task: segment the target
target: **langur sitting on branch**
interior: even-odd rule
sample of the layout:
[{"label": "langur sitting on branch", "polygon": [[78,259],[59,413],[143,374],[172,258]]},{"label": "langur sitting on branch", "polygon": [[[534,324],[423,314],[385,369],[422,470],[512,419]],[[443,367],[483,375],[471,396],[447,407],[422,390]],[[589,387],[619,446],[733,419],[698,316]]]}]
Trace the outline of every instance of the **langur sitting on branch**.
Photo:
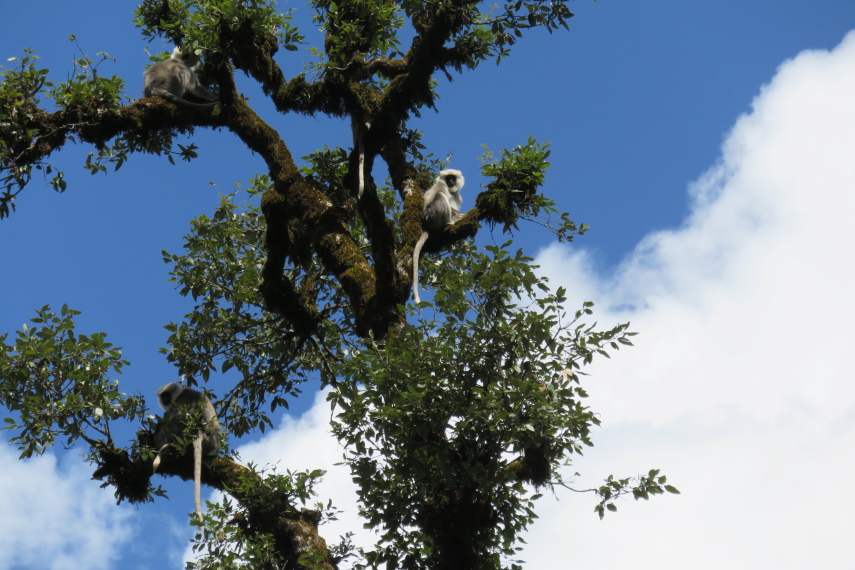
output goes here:
[{"label": "langur sitting on branch", "polygon": [[[194,72],[185,62],[181,51],[177,46],[169,59],[156,63],[147,69],[144,73],[144,97],[158,96],[166,99],[178,105],[195,108],[209,108],[214,106],[219,102],[218,98],[202,85]],[[182,97],[188,93],[208,102],[200,103],[189,101]]]},{"label": "langur sitting on branch", "polygon": [[460,210],[462,199],[460,192],[464,184],[464,178],[461,171],[449,169],[440,171],[437,179],[424,196],[424,229],[414,249],[413,258],[413,296],[416,303],[420,302],[418,291],[418,280],[419,258],[422,247],[429,236],[429,232],[438,230],[451,223],[455,222],[461,217]]},{"label": "langur sitting on branch", "polygon": [[158,452],[153,464],[154,473],[160,465],[163,452],[170,446],[175,447],[174,439],[186,432],[188,419],[198,413],[205,427],[198,430],[193,441],[194,465],[194,488],[195,508],[199,519],[201,520],[201,475],[202,455],[215,455],[220,448],[220,425],[213,406],[208,398],[201,392],[183,386],[176,381],[161,387],[157,392],[158,401],[164,412],[154,437],[154,442]]}]

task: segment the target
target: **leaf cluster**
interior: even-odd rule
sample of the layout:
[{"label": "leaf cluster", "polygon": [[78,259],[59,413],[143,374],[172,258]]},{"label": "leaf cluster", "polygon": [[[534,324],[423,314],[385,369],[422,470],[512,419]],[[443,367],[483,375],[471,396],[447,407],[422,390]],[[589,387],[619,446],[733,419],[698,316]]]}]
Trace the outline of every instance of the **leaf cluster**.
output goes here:
[{"label": "leaf cluster", "polygon": [[[146,410],[143,398],[119,392],[118,380],[110,377],[119,375],[127,362],[121,358],[121,350],[105,340],[105,334],[79,335],[74,332],[74,317],[80,313],[63,305],[58,315],[45,305],[31,321],[35,326],[24,325],[13,344],[6,344],[7,334],[0,336],[0,402],[14,415],[6,416],[4,429],[16,431],[10,442],[21,449],[21,458],[43,453],[60,436],[65,447],[72,447],[79,438],[95,448],[99,440],[113,445],[109,422],[119,420],[133,421],[142,418]],[[95,455],[89,454],[86,461],[95,462]]]},{"label": "leaf cluster", "polygon": [[[36,68],[38,57],[32,54],[32,50],[25,50],[16,69],[0,68],[0,139],[0,183],[3,187],[3,192],[0,196],[0,219],[7,217],[15,208],[14,199],[31,178],[33,169],[42,169],[41,163],[33,166],[20,163],[20,157],[37,134],[38,130],[33,124],[35,115],[39,113],[40,94],[45,87],[50,85],[47,78],[48,70]],[[65,183],[61,175],[51,179],[52,186],[58,191],[65,190]],[[47,174],[51,173],[51,166],[47,165]]]},{"label": "leaf cluster", "polygon": [[666,484],[667,479],[666,475],[659,475],[660,471],[652,468],[647,474],[632,478],[625,478],[617,479],[612,476],[608,477],[603,485],[593,490],[600,499],[594,510],[602,520],[606,511],[617,512],[616,501],[621,497],[630,493],[635,500],[647,500],[652,496],[662,494],[666,492],[673,494],[680,494],[679,490],[672,485]]},{"label": "leaf cluster", "polygon": [[[587,229],[587,225],[574,223],[566,212],[558,212],[553,200],[537,192],[544,183],[550,164],[547,160],[551,153],[548,143],[540,143],[530,136],[525,145],[518,145],[512,149],[500,149],[500,158],[496,160],[493,152],[486,148],[481,157],[483,176],[493,180],[487,184],[488,192],[480,194],[477,199],[477,205],[487,212],[486,218],[491,225],[501,224],[504,232],[518,229],[518,219],[542,224],[554,234],[559,241],[572,241],[574,235],[583,235]],[[557,225],[548,219],[539,223],[538,218],[559,214],[559,221]]]}]

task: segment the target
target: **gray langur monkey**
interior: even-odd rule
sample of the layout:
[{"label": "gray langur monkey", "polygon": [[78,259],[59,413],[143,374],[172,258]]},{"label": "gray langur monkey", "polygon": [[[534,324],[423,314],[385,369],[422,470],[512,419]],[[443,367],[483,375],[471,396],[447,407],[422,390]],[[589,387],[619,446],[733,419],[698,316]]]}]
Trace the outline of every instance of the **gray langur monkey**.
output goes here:
[{"label": "gray langur monkey", "polygon": [[194,407],[198,409],[205,427],[198,430],[193,442],[194,464],[194,488],[195,508],[199,519],[202,519],[201,504],[201,474],[202,454],[215,455],[220,446],[220,425],[213,406],[204,393],[182,386],[178,381],[160,387],[157,392],[158,402],[165,412],[153,439],[159,451],[153,462],[153,473],[157,470],[161,462],[161,455],[167,447],[174,446],[174,438],[184,432],[187,426],[187,416],[196,413]]},{"label": "gray langur monkey", "polygon": [[[170,58],[156,63],[148,68],[144,73],[144,97],[159,96],[178,105],[195,108],[209,108],[215,106],[219,101],[217,97],[201,84],[194,71],[185,63],[183,55],[180,49],[176,46]],[[187,93],[209,102],[199,103],[188,101],[182,97]]]},{"label": "gray langur monkey", "polygon": [[434,183],[424,195],[424,229],[414,249],[413,258],[413,296],[416,303],[420,302],[418,291],[418,280],[419,258],[421,250],[429,235],[429,231],[436,231],[451,223],[455,222],[461,217],[460,208],[462,201],[461,190],[464,184],[464,178],[460,170],[442,170]]}]

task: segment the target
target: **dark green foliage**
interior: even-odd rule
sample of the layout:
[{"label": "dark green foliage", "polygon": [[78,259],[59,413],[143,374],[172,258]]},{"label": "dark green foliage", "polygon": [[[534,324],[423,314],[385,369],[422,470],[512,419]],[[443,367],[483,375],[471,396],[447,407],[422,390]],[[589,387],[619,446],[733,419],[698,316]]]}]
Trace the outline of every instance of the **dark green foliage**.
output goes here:
[{"label": "dark green foliage", "polygon": [[[141,419],[145,412],[144,399],[120,393],[117,377],[127,362],[121,358],[121,350],[105,340],[105,334],[79,335],[75,333],[73,318],[80,313],[64,306],[58,315],[45,306],[32,319],[33,327],[25,325],[12,346],[6,343],[7,334],[0,336],[0,401],[14,416],[5,418],[5,429],[18,433],[10,441],[22,451],[21,458],[43,453],[59,437],[63,446],[73,446],[79,438],[91,445],[100,439],[112,444],[109,421]],[[86,459],[94,462],[94,455]]]},{"label": "dark green foliage", "polygon": [[[533,519],[533,501],[538,494],[523,483],[547,484],[553,467],[569,461],[570,455],[591,444],[590,428],[600,422],[582,402],[585,396],[574,370],[611,342],[628,343],[625,324],[600,333],[577,323],[584,311],[568,317],[562,308],[562,292],[551,293],[522,254],[491,246],[485,255],[469,245],[442,261],[434,272],[440,276],[433,309],[425,303],[433,318],[419,317],[414,325],[407,325],[399,336],[352,353],[341,370],[345,380],[337,383],[329,398],[341,411],[333,429],[349,450],[347,459],[360,486],[361,511],[371,526],[383,529],[380,549],[368,554],[368,560],[413,568],[500,568],[500,554],[513,555],[517,536]],[[434,553],[422,559],[420,552]]]}]

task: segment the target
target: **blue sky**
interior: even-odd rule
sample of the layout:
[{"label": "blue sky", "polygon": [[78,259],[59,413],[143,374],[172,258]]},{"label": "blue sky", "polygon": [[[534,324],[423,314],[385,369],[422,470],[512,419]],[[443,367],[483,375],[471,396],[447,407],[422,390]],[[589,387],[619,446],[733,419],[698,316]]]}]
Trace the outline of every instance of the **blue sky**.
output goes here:
[{"label": "blue sky", "polygon": [[[720,2],[579,0],[568,32],[525,38],[502,66],[487,65],[440,87],[439,113],[425,112],[417,124],[437,157],[453,153],[452,165],[466,174],[464,211],[477,191],[481,144],[497,149],[523,143],[529,135],[552,143],[552,168],[544,191],[592,231],[566,248],[533,226],[522,226],[517,239],[556,284],[567,285],[574,300],[595,299],[601,324],[632,320],[639,346],[592,368],[591,403],[605,424],[594,440],[596,447],[574,464],[582,488],[611,473],[624,476],[661,466],[684,494],[643,504],[621,503],[619,512],[598,521],[590,498],[559,490],[541,500],[542,518],[527,536],[529,568],[562,567],[569,551],[574,568],[846,568],[852,559],[850,507],[855,497],[844,481],[855,465],[855,400],[846,352],[851,349],[852,229],[855,146],[855,37],[840,45],[855,23],[855,4],[850,0]],[[0,332],[15,331],[44,304],[80,309],[79,332],[106,331],[132,363],[122,379],[123,389],[152,396],[157,387],[177,377],[157,351],[168,336],[162,327],[192,308],[167,282],[160,250],[178,252],[190,218],[213,209],[218,195],[263,168],[230,134],[198,132],[199,161],[173,166],[155,157],[136,157],[116,174],[91,176],[79,167],[90,148],[70,145],[51,159],[66,171],[69,187],[62,196],[35,182],[21,194],[13,217],[0,221],[0,243],[5,243],[0,291]],[[0,448],[5,471],[0,477],[0,568],[43,568],[182,567],[192,487],[167,480],[172,500],[138,508],[114,507],[111,495],[91,483],[72,452],[17,465],[14,450]],[[139,98],[146,43],[130,22],[132,4],[106,2],[27,2],[5,7],[0,29],[0,63],[32,46],[57,81],[65,78],[75,51],[65,37],[73,32],[86,53],[107,52],[119,60],[99,71],[124,76],[128,97]],[[298,470],[333,463],[339,456],[322,432],[327,411],[306,394],[278,431],[241,449],[242,457]],[[324,144],[346,144],[351,134],[342,121],[276,115],[265,112],[299,157]],[[331,471],[326,492],[347,506],[348,476]],[[156,549],[132,546],[154,526]],[[344,516],[342,525],[323,533],[331,541],[354,522]],[[26,513],[17,501],[49,501],[46,505]],[[480,242],[505,240],[483,229]]]}]

